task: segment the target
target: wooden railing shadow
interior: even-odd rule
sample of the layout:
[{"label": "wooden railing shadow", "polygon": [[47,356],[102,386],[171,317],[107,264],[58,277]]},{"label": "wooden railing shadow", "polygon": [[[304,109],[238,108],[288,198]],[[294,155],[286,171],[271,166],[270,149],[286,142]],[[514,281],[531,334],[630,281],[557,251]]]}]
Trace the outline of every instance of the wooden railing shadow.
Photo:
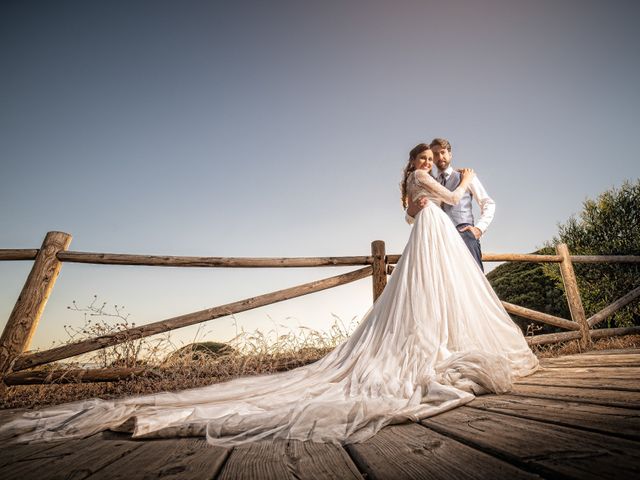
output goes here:
[{"label": "wooden railing shadow", "polygon": [[[89,369],[62,373],[28,370],[36,367],[140,338],[165,332],[339,286],[371,276],[374,302],[381,293],[400,255],[386,255],[384,242],[378,240],[371,243],[371,255],[359,256],[274,258],[192,257],[76,252],[68,250],[72,236],[62,232],[48,232],[40,249],[0,249],[0,261],[34,260],[33,266],[0,338],[0,375],[5,385],[44,383],[59,380],[62,374],[67,381],[112,381],[142,373],[143,368],[123,368]],[[28,348],[63,262],[99,264],[178,267],[268,268],[322,267],[333,266],[365,266],[354,271],[191,313],[37,352],[29,352]],[[559,244],[555,255],[519,254],[483,254],[483,262],[546,262],[559,263],[571,316],[568,320],[502,301],[507,312],[532,320],[569,330],[565,332],[526,337],[529,344],[543,344],[578,339],[582,348],[587,350],[594,338],[640,333],[640,327],[592,329],[599,323],[640,296],[639,286],[589,318],[585,315],[572,263],[640,263],[640,256],[571,256],[566,245]]]}]

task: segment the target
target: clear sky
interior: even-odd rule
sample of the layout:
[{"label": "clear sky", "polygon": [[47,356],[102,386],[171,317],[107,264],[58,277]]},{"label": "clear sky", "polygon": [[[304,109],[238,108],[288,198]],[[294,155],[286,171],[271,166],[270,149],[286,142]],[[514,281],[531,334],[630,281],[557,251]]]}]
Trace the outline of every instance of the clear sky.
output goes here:
[{"label": "clear sky", "polygon": [[[558,224],[580,209],[583,200],[638,176],[640,45],[639,8],[634,1],[306,1],[4,1],[0,3],[0,248],[37,248],[49,229],[73,234],[72,250],[150,254],[220,256],[324,256],[369,254],[371,240],[384,239],[389,253],[400,253],[411,229],[404,221],[397,187],[408,151],[416,144],[442,135],[452,142],[455,165],[473,167],[497,205],[496,218],[483,239],[484,252],[530,252],[554,235]],[[82,323],[80,316],[65,309],[74,299],[84,305],[97,293],[103,301],[124,305],[138,324],[229,302],[346,271],[332,268],[292,270],[178,269],[64,264],[32,346],[41,348],[66,337],[61,325]],[[346,321],[363,315],[371,302],[370,279],[351,285],[238,315],[235,320],[247,329],[269,330],[278,324],[326,329],[336,315]],[[0,326],[6,321],[32,262],[0,262]],[[207,323],[207,340],[226,340],[235,333],[231,318]],[[177,341],[188,342],[195,334],[193,328],[174,334]]]}]

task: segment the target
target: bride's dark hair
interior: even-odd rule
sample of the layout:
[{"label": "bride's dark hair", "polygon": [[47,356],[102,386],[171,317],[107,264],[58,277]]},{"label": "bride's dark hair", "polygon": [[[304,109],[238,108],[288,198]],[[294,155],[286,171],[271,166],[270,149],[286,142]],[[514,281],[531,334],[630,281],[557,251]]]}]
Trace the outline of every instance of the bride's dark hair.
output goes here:
[{"label": "bride's dark hair", "polygon": [[430,149],[429,145],[425,143],[420,143],[413,148],[409,153],[409,158],[403,172],[403,178],[400,184],[401,194],[401,199],[404,210],[408,207],[407,185],[407,181],[409,176],[415,169],[413,162],[418,155],[425,151]]}]

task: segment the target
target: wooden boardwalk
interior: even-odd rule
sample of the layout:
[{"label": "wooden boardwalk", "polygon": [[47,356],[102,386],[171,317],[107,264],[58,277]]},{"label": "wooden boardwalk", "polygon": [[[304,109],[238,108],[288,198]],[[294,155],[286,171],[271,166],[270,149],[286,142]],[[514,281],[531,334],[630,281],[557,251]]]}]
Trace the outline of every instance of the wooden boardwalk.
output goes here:
[{"label": "wooden boardwalk", "polygon": [[344,447],[295,441],[262,442],[231,449],[211,447],[201,438],[134,441],[125,435],[107,432],[86,439],[46,444],[0,446],[0,478],[5,479],[202,479],[502,479],[567,478],[585,479],[620,478],[640,478],[640,349],[592,352],[544,360],[542,371],[519,382],[511,394],[482,396],[467,405],[420,422],[387,427],[367,442]]}]

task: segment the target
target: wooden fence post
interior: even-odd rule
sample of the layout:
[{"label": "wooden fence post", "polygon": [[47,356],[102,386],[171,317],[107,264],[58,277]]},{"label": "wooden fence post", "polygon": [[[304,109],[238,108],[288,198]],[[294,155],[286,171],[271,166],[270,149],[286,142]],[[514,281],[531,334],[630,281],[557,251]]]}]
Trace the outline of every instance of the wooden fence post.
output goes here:
[{"label": "wooden fence post", "polygon": [[372,278],[373,288],[373,301],[375,302],[385,288],[387,282],[386,261],[385,241],[377,240],[371,243],[371,250],[373,258],[373,264],[372,262],[373,272]]},{"label": "wooden fence post", "polygon": [[11,369],[16,357],[28,348],[42,313],[60,270],[61,262],[56,258],[57,253],[67,249],[73,237],[69,233],[55,232],[48,232],[36,257],[30,273],[11,313],[0,339],[0,378],[4,377]]},{"label": "wooden fence post", "polygon": [[588,349],[591,345],[590,328],[586,318],[579,291],[576,278],[568,248],[566,244],[557,244],[556,251],[561,258],[560,268],[568,304],[570,311],[572,320],[576,322],[580,329],[581,336],[580,341],[580,345],[582,349]]}]

